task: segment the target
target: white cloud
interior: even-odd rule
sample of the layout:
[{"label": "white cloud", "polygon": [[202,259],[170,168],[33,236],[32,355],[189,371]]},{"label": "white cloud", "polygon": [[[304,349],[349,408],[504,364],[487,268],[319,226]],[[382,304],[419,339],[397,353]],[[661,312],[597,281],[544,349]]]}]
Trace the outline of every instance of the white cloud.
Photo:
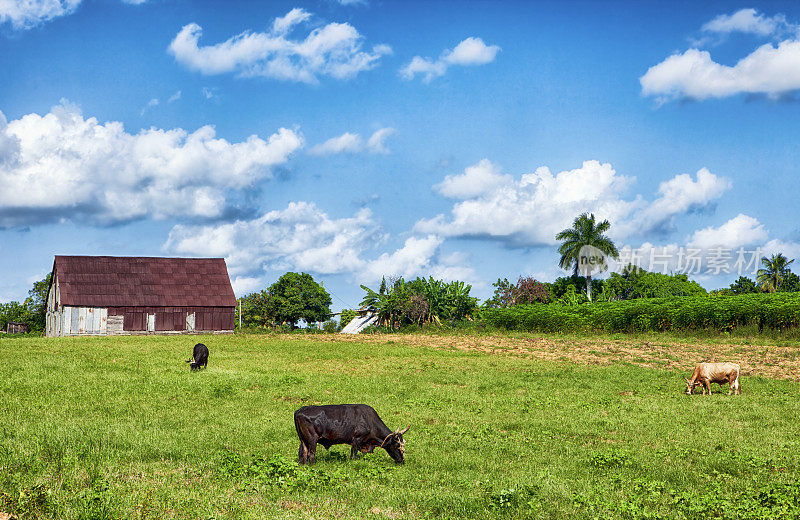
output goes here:
[{"label": "white cloud", "polygon": [[685,246],[674,243],[659,246],[645,241],[639,248],[627,244],[620,248],[620,260],[610,267],[612,271],[620,272],[620,268],[632,263],[650,271],[665,273],[686,272],[692,279],[713,285],[717,285],[732,277],[745,276],[754,277],[760,265],[760,259],[780,252],[791,259],[800,257],[800,243],[770,237],[768,230],[756,218],[740,214],[717,227],[712,226],[694,231],[688,238]]},{"label": "white cloud", "polygon": [[429,58],[423,58],[419,56],[414,56],[412,61],[400,70],[401,77],[406,80],[412,80],[418,74],[423,76],[423,83],[429,83],[435,78],[444,75],[447,69],[447,65],[441,61],[434,61]]},{"label": "white cloud", "polygon": [[169,234],[165,249],[179,254],[225,256],[231,274],[241,275],[254,274],[264,270],[294,269],[325,274],[342,273],[364,265],[359,255],[373,243],[383,238],[377,226],[372,220],[369,209],[360,210],[353,218],[331,219],[312,203],[299,202],[292,203],[284,210],[271,211],[254,220],[238,220],[232,223],[202,226],[175,226]]},{"label": "white cloud", "polygon": [[744,246],[749,246],[766,243],[769,234],[763,225],[755,218],[743,214],[739,214],[718,227],[709,227],[695,231],[688,241],[689,246],[707,249],[713,247],[720,247],[732,249]]},{"label": "white cloud", "polygon": [[694,179],[688,174],[680,174],[667,181],[660,183],[657,198],[641,211],[640,222],[636,225],[641,225],[646,229],[671,228],[673,217],[689,212],[706,208],[733,186],[728,178],[716,176],[706,168],[701,168]]},{"label": "white cloud", "polygon": [[218,89],[214,88],[202,87],[201,92],[204,98],[208,100],[213,99],[213,98],[217,97],[216,90]]},{"label": "white cloud", "polygon": [[8,123],[4,114],[0,110],[0,171],[3,171],[3,167],[7,164],[9,165],[18,160],[19,152],[19,139],[7,131],[8,127]]},{"label": "white cloud", "polygon": [[787,21],[785,15],[779,14],[769,17],[765,16],[752,8],[743,8],[731,14],[723,14],[716,17],[702,26],[701,31],[722,34],[726,34],[737,32],[753,34],[760,36],[767,36],[784,31],[792,27]]},{"label": "white cloud", "polygon": [[406,239],[402,247],[390,253],[386,252],[381,254],[378,258],[368,262],[358,275],[367,282],[377,282],[384,277],[389,278],[402,277],[408,279],[431,276],[435,278],[450,281],[458,280],[470,282],[474,285],[483,285],[475,281],[475,270],[467,265],[467,258],[462,253],[454,253],[450,255],[440,255],[438,251],[444,239],[433,234],[421,237],[410,237]]},{"label": "white cloud", "polygon": [[452,51],[446,52],[441,59],[450,65],[470,66],[487,64],[494,61],[496,54],[500,51],[500,47],[495,45],[487,46],[481,38],[468,37],[457,45]]},{"label": "white cloud", "polygon": [[362,50],[364,37],[352,26],[346,23],[330,23],[313,30],[302,40],[290,39],[289,35],[296,27],[309,19],[311,14],[300,8],[295,8],[284,16],[275,19],[269,32],[244,32],[218,44],[202,47],[198,45],[203,28],[194,23],[184,26],[171,43],[169,49],[179,63],[207,75],[216,74],[235,73],[243,77],[266,77],[282,80],[317,84],[320,76],[328,76],[338,79],[348,79],[363,71],[375,68],[382,56],[392,52],[388,45],[374,45],[371,51]]},{"label": "white cloud", "polygon": [[612,262],[609,272],[621,272],[622,268],[632,263],[648,271],[666,274],[685,273],[692,279],[708,288],[726,285],[739,276],[746,276],[754,279],[761,264],[761,259],[780,252],[790,259],[800,258],[800,244],[793,242],[776,239],[771,239],[765,242],[729,247],[722,245],[712,245],[708,247],[701,247],[695,243],[684,246],[673,243],[658,246],[647,241],[638,247],[625,245],[619,249],[620,255],[619,261]]},{"label": "white cloud", "polygon": [[768,44],[763,45],[741,60],[733,67],[714,62],[708,52],[695,49],[690,49],[681,54],[675,54],[649,69],[640,79],[643,96],[656,96],[663,102],[673,99],[686,98],[699,100],[728,97],[739,94],[762,94],[772,98],[778,98],[782,95],[800,89],[800,41],[786,40],[775,46]]},{"label": "white cloud", "polygon": [[0,0],[0,24],[8,22],[16,30],[29,29],[45,22],[72,14],[79,6],[82,0]]},{"label": "white cloud", "polygon": [[308,21],[311,17],[311,13],[308,12],[301,8],[294,8],[284,16],[275,18],[273,22],[273,34],[285,36],[298,24]]},{"label": "white cloud", "polygon": [[375,154],[387,154],[391,151],[385,146],[385,139],[396,131],[392,128],[387,127],[380,129],[373,133],[369,139],[365,142],[363,138],[358,134],[350,133],[346,133],[328,140],[311,148],[310,153],[317,155],[326,155],[348,153],[359,153],[364,151]]},{"label": "white cloud", "polygon": [[[27,30],[55,19],[73,14],[81,4],[83,0],[0,0],[0,24],[10,23],[14,30]],[[125,4],[139,5],[145,3],[149,0],[121,0]]]},{"label": "white cloud", "polygon": [[[781,253],[789,259],[797,261],[795,263],[800,262],[800,243],[778,239],[771,239],[764,244],[761,248],[763,252],[763,256],[768,257],[775,254]],[[793,264],[794,269],[797,270],[797,266]]]},{"label": "white cloud", "polygon": [[176,101],[180,99],[182,94],[181,90],[179,90],[173,94],[168,100],[168,103],[171,103]]},{"label": "white cloud", "polygon": [[285,209],[271,211],[254,220],[238,220],[232,223],[201,226],[174,226],[163,249],[171,253],[200,256],[224,256],[232,276],[248,278],[269,271],[294,270],[325,274],[349,274],[359,283],[372,283],[384,276],[397,276],[410,277],[432,275],[450,279],[454,276],[464,279],[474,274],[470,268],[463,266],[463,258],[457,255],[439,259],[438,251],[443,239],[433,236],[408,238],[402,247],[394,251],[384,253],[373,259],[368,258],[370,252],[388,238],[373,219],[370,209],[361,209],[352,217],[333,219],[310,202],[292,202]]},{"label": "white cloud", "polygon": [[500,174],[500,169],[488,161],[484,160],[465,170],[464,175],[450,176],[433,188],[447,197],[457,199],[449,219],[443,215],[417,222],[414,229],[419,233],[433,233],[445,236],[492,238],[514,246],[554,245],[557,232],[570,226],[575,216],[584,212],[592,212],[600,219],[607,219],[612,223],[611,234],[616,239],[670,228],[676,216],[708,206],[730,186],[730,182],[703,169],[698,172],[696,180],[685,173],[661,184],[657,198],[649,204],[639,196],[630,201],[622,196],[635,179],[617,174],[610,164],[586,160],[580,168],[553,175],[547,167],[540,167],[534,173],[522,175],[519,180]]},{"label": "white cloud", "polygon": [[437,60],[416,56],[404,67],[400,69],[400,76],[406,80],[412,80],[417,75],[422,75],[424,83],[428,83],[437,77],[443,76],[450,66],[473,66],[486,64],[492,62],[501,48],[496,45],[486,45],[481,38],[468,37],[451,50],[444,50]]},{"label": "white cloud", "polygon": [[667,274],[679,271],[686,256],[686,248],[683,248],[676,243],[672,243],[664,245],[656,245],[649,242],[645,242],[637,247],[626,244],[618,248],[619,256],[617,260],[610,259],[608,273],[614,272],[621,273],[623,269],[632,264],[651,272],[657,272]]},{"label": "white cloud", "polygon": [[364,5],[368,3],[368,1],[366,0],[337,0],[340,4],[345,6],[362,4]]},{"label": "white cloud", "polygon": [[457,199],[466,199],[477,197],[494,189],[503,184],[510,184],[512,178],[508,175],[500,175],[501,168],[487,159],[483,159],[475,165],[466,168],[464,174],[446,176],[443,182],[433,187],[445,197]]},{"label": "white cloud", "polygon": [[148,109],[159,105],[159,99],[157,98],[152,98],[140,112],[140,115],[144,115],[144,114]]},{"label": "white cloud", "polygon": [[430,274],[431,264],[431,258],[442,243],[443,239],[434,235],[419,238],[411,237],[406,240],[402,248],[398,249],[391,253],[383,253],[375,260],[365,266],[366,278],[372,280],[380,280],[383,276],[390,277],[412,277]]},{"label": "white cloud", "polygon": [[618,261],[612,261],[608,272],[620,272],[631,263],[647,271],[665,274],[673,274],[682,273],[688,275],[689,279],[699,283],[706,288],[728,283],[724,281],[730,279],[732,274],[748,276],[753,276],[758,262],[757,251],[741,251],[741,258],[737,251],[715,249],[707,250],[670,243],[665,245],[657,245],[646,241],[637,248],[627,244],[618,249],[620,254]]},{"label": "white cloud", "polygon": [[386,147],[385,142],[386,139],[395,132],[394,128],[387,127],[378,130],[373,133],[367,141],[366,148],[370,153],[379,154],[388,154],[392,151]]},{"label": "white cloud", "polygon": [[358,134],[346,133],[340,136],[332,138],[311,148],[309,153],[320,155],[348,153],[357,153],[363,149],[363,140]]},{"label": "white cloud", "polygon": [[228,207],[226,195],[272,177],[272,167],[286,162],[292,153],[302,146],[302,138],[291,130],[282,128],[265,140],[255,135],[235,144],[217,137],[213,126],[204,126],[192,132],[179,128],[168,130],[151,128],[135,134],[127,133],[120,122],[99,123],[96,118],[85,118],[77,108],[64,103],[44,115],[30,114],[7,123],[0,116],[0,186],[0,226],[16,226],[70,219],[102,225],[146,217],[161,218],[180,216],[213,218],[221,216]]},{"label": "white cloud", "polygon": [[[701,31],[706,34],[718,35],[722,38],[731,33],[743,33],[763,37],[790,36],[776,45],[770,43],[762,45],[732,66],[724,65],[713,60],[709,52],[695,47],[680,53],[676,53],[650,68],[640,79],[643,96],[656,96],[661,103],[676,99],[686,99],[703,100],[711,98],[722,98],[742,94],[765,95],[773,99],[800,89],[800,25],[788,23],[784,14],[779,14],[769,17],[751,8],[745,8],[730,14],[719,15],[702,26]],[[694,44],[699,46],[708,41],[709,37],[705,37]]]},{"label": "white cloud", "polygon": [[231,284],[234,292],[237,297],[240,297],[258,290],[264,288],[263,281],[258,277],[236,276],[231,278]]}]

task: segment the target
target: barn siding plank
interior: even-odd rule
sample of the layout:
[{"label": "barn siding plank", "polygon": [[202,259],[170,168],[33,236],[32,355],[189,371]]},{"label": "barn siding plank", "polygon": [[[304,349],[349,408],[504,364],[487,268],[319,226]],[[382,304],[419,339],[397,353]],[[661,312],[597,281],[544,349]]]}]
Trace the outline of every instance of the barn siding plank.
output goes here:
[{"label": "barn siding plank", "polygon": [[71,330],[71,319],[72,307],[66,306],[68,307],[63,307],[62,324],[62,334],[70,334]]},{"label": "barn siding plank", "polygon": [[72,306],[71,318],[71,322],[70,333],[73,334],[78,333],[80,330],[79,323],[80,309]]},{"label": "barn siding plank", "polygon": [[132,332],[145,330],[145,316],[144,312],[137,312],[131,308],[127,308],[123,315],[123,330]]},{"label": "barn siding plank", "polygon": [[100,308],[98,313],[99,319],[99,324],[97,323],[95,324],[99,326],[99,328],[96,326],[96,331],[101,334],[107,334],[107,318],[108,316],[106,308]]},{"label": "barn siding plank", "polygon": [[78,328],[77,333],[82,334],[86,332],[87,312],[87,307],[78,307]]},{"label": "barn siding plank", "polygon": [[212,326],[213,330],[221,330],[222,321],[221,318],[221,314],[217,311],[212,313]]},{"label": "barn siding plank", "polygon": [[83,332],[90,334],[94,332],[94,308],[84,308],[85,319],[84,328]]},{"label": "barn siding plank", "polygon": [[121,334],[124,329],[124,315],[113,315],[108,317],[107,324],[107,334],[112,335]]}]

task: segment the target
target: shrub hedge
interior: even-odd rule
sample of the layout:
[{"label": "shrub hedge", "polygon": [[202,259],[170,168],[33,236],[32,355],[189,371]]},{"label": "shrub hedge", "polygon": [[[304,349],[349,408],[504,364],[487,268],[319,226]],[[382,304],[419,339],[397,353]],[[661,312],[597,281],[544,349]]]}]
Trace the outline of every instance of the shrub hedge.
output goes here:
[{"label": "shrub hedge", "polygon": [[542,304],[524,305],[508,308],[485,308],[480,315],[486,324],[511,330],[547,332],[605,331],[610,332],[705,330],[730,331],[740,326],[757,325],[760,331],[766,328],[783,331],[800,326],[800,293],[777,293],[773,294],[750,294],[734,296],[707,296],[639,299],[569,306],[556,304]]}]

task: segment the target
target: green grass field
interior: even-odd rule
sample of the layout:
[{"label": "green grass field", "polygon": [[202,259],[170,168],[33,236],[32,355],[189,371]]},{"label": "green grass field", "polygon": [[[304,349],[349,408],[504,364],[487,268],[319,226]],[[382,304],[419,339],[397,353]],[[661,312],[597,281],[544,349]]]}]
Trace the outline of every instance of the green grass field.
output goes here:
[{"label": "green grass field", "polygon": [[[800,484],[798,480],[800,383],[752,376],[743,378],[743,396],[730,397],[720,390],[709,398],[684,395],[683,373],[620,363],[602,366],[537,361],[514,356],[403,345],[403,341],[344,342],[267,336],[239,336],[0,339],[0,512],[23,518],[244,518],[504,518],[735,519],[800,518]],[[298,442],[291,414],[303,404],[364,403],[372,405],[391,429],[413,424],[406,438],[406,465],[395,465],[382,449],[357,461],[348,460],[349,446],[320,447],[315,467],[296,465]],[[191,374],[185,361],[196,341],[206,342],[211,351],[208,370]]]}]

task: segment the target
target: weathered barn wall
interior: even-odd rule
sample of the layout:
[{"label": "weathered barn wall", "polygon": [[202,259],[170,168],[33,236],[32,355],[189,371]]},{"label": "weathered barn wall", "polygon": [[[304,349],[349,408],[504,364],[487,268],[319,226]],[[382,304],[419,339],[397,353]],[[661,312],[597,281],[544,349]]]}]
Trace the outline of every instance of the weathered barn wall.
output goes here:
[{"label": "weathered barn wall", "polygon": [[[108,307],[109,316],[123,316],[123,330],[127,332],[211,331],[232,331],[234,327],[234,310],[226,307]],[[150,322],[152,330],[148,330],[148,316],[154,316]]]},{"label": "weathered barn wall", "polygon": [[[234,314],[232,310],[222,307],[217,308],[141,307],[122,307],[100,308],[63,306],[56,312],[48,313],[47,336],[92,335],[100,335],[156,333],[201,332],[211,331],[228,332],[234,330]],[[147,329],[148,315],[150,317],[151,328]]]},{"label": "weathered barn wall", "polygon": [[61,325],[62,335],[105,335],[107,332],[107,308],[62,306],[61,315],[62,316]]},{"label": "weathered barn wall", "polygon": [[123,316],[115,316],[109,315],[107,322],[107,335],[117,335],[123,333]]},{"label": "weathered barn wall", "polygon": [[60,298],[59,286],[57,276],[53,275],[51,286],[48,294],[48,298],[46,312],[45,335],[49,337],[62,336],[62,320],[61,309],[59,308]]}]

